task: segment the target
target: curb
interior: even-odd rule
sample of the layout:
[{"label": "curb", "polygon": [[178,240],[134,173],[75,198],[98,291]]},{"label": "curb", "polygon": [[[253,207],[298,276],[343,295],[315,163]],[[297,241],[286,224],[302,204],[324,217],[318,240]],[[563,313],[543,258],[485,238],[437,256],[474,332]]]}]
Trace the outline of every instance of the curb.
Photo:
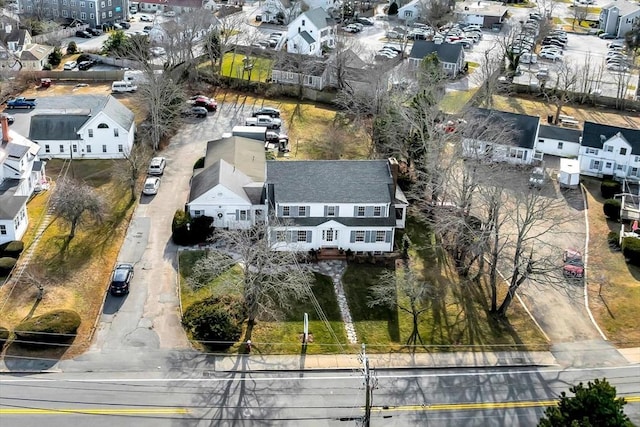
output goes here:
[{"label": "curb", "polygon": [[[446,366],[401,366],[393,367],[387,366],[381,367],[371,366],[371,370],[380,371],[409,370],[430,370],[437,371],[453,369],[471,369],[475,370],[482,369],[511,368],[558,367],[562,365],[556,364],[543,364],[530,363],[526,364],[498,365],[489,366],[485,365]],[[228,370],[220,370],[214,372],[225,373],[257,373],[280,372],[331,372],[354,371],[360,371],[361,367],[334,367],[330,368],[308,368],[304,369],[296,368],[288,368],[276,370],[271,369],[250,369]]]}]

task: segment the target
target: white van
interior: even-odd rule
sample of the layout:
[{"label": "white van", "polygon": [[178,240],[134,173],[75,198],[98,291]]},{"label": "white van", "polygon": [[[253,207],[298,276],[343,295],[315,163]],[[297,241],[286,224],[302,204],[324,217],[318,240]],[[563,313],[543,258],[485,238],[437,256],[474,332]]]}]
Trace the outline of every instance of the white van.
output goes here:
[{"label": "white van", "polygon": [[117,93],[130,92],[134,92],[137,90],[137,86],[132,83],[133,82],[125,81],[116,81],[112,83],[112,92]]}]

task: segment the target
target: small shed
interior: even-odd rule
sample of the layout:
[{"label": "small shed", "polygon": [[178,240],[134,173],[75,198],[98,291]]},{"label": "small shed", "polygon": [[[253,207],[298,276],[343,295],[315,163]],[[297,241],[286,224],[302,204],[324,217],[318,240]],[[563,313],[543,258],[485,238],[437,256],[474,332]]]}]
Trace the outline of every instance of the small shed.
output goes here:
[{"label": "small shed", "polygon": [[562,158],[560,161],[560,171],[558,177],[558,181],[561,188],[577,188],[579,184],[580,180],[580,170],[579,163],[577,159],[573,159]]}]

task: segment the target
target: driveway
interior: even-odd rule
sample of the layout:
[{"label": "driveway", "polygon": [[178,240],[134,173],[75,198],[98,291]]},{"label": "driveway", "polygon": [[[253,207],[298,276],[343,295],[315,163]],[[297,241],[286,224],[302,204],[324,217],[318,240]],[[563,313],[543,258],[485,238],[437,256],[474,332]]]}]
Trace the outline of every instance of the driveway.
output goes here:
[{"label": "driveway", "polygon": [[164,349],[188,349],[189,344],[180,323],[179,302],[177,282],[177,247],[171,242],[171,225],[174,213],[178,210],[183,210],[188,197],[190,179],[194,162],[205,154],[207,141],[220,138],[224,132],[230,132],[233,125],[240,123],[254,106],[250,105],[238,109],[235,102],[226,103],[220,98],[221,104],[218,112],[209,115],[208,119],[188,121],[172,139],[169,147],[158,154],[167,158],[167,164],[158,194],[154,196],[142,196],[134,214],[118,258],[118,262],[130,262],[135,264],[135,273],[129,295],[122,297],[107,296],[91,351],[96,352],[115,352]]}]

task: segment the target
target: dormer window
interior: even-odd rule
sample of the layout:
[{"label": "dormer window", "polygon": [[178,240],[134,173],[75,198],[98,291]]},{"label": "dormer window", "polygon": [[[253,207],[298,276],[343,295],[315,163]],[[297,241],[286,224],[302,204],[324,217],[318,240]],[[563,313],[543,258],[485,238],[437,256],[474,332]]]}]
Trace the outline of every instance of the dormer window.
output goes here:
[{"label": "dormer window", "polygon": [[101,123],[96,127],[99,129],[106,129],[110,127],[105,123]]}]

